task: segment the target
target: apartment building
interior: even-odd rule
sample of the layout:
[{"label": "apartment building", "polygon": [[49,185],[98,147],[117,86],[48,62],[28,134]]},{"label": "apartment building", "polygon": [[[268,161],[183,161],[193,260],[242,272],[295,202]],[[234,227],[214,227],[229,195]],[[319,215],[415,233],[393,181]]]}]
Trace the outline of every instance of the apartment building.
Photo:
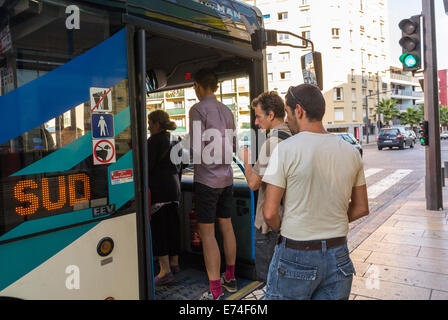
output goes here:
[{"label": "apartment building", "polygon": [[[385,80],[390,65],[389,58],[389,45],[387,0],[243,0],[258,7],[263,13],[265,28],[291,32],[313,41],[316,51],[322,52],[324,86],[323,91],[326,100],[327,108],[324,123],[329,131],[347,131],[362,139],[368,131],[373,136],[376,132],[375,107],[377,103],[376,91],[388,91],[389,85]],[[267,52],[269,90],[277,90],[281,95],[285,95],[289,86],[303,83],[300,62],[300,57],[312,49],[296,49],[285,46],[277,47],[268,47]],[[286,34],[280,34],[278,40],[285,43],[300,45],[302,41]],[[366,129],[366,116],[369,120],[369,125]],[[383,95],[379,99],[387,96]]]},{"label": "apartment building", "polygon": [[417,78],[413,77],[412,72],[405,72],[400,68],[395,67],[391,66],[389,75],[390,89],[391,90],[390,94],[390,98],[397,101],[397,106],[401,112],[405,112],[409,108],[418,108],[419,105],[424,103],[424,95],[421,89],[420,84]]},{"label": "apartment building", "polygon": [[[149,94],[147,98],[146,105],[147,113],[159,109],[163,109],[170,115],[170,119],[177,123],[177,127],[175,133],[179,135],[185,135],[189,130],[189,120],[188,116],[190,108],[199,101],[196,96],[195,92],[193,88],[184,88],[186,89],[171,90]],[[225,81],[219,83],[219,88],[215,94],[218,100],[225,104],[233,113],[235,117],[235,122],[239,130],[243,131],[250,128],[250,103],[249,78],[238,78]]]},{"label": "apartment building", "polygon": [[439,85],[439,94],[440,104],[444,106],[448,106],[448,70],[440,70],[438,71]]}]

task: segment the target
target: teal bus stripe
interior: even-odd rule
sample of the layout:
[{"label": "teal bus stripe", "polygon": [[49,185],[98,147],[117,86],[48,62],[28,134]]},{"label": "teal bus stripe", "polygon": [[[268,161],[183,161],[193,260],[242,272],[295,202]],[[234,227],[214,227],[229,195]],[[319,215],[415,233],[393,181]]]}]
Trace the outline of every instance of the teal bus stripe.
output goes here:
[{"label": "teal bus stripe", "polygon": [[[44,158],[35,162],[27,167],[13,174],[12,176],[18,176],[52,172],[56,172],[69,170],[88,157],[92,154],[92,135],[90,131],[88,133],[62,148],[55,151]],[[128,106],[121,112],[114,116],[114,123],[115,137],[130,126],[130,110]]]}]

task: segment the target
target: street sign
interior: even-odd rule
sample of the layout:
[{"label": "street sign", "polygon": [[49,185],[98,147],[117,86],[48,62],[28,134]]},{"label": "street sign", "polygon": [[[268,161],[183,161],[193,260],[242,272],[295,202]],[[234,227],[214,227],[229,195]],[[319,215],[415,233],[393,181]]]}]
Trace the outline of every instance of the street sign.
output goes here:
[{"label": "street sign", "polygon": [[116,162],[115,141],[114,139],[103,139],[99,140],[92,140],[93,154],[93,165],[100,165],[114,163]]},{"label": "street sign", "polygon": [[110,88],[105,88],[91,87],[90,90],[90,96],[91,110],[97,112],[112,112],[113,108],[112,107],[112,92]]},{"label": "street sign", "polygon": [[92,138],[96,139],[109,138],[113,138],[114,136],[114,119],[112,114],[100,113],[92,113],[92,117],[91,121],[92,127]]}]

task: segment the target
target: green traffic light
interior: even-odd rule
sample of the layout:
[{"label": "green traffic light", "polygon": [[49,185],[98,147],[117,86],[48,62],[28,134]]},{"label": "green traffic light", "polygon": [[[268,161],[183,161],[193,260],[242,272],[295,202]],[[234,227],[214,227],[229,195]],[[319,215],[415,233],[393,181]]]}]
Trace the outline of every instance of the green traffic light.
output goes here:
[{"label": "green traffic light", "polygon": [[405,53],[401,55],[399,59],[405,67],[411,68],[415,67],[418,63],[418,57],[408,53]]},{"label": "green traffic light", "polygon": [[423,138],[420,139],[420,140],[422,144],[425,143],[425,139]]}]

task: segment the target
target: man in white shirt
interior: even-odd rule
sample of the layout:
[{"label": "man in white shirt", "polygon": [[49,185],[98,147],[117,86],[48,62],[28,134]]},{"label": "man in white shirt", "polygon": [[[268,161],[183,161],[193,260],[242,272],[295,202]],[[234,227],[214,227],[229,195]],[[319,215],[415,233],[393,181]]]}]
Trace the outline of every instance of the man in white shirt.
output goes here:
[{"label": "man in white shirt", "polygon": [[[286,98],[286,109],[288,124],[294,136],[280,143],[272,154],[263,181],[267,184],[266,199],[263,211],[266,223],[274,230],[280,230],[280,237],[269,270],[267,282],[266,299],[348,299],[355,270],[349,255],[346,238],[349,228],[349,223],[369,213],[367,192],[362,161],[359,153],[352,145],[336,136],[327,133],[321,122],[325,112],[325,101],[319,89],[313,85],[306,84],[289,88]],[[278,212],[278,208],[284,195],[284,214],[281,222]]]}]

